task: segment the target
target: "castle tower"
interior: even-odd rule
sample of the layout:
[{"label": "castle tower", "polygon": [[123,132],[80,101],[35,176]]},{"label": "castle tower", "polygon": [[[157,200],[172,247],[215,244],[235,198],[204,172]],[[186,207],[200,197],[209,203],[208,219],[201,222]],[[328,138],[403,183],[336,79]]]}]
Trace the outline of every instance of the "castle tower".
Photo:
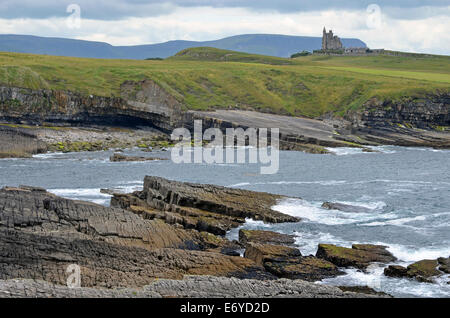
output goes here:
[{"label": "castle tower", "polygon": [[322,50],[338,50],[343,48],[342,42],[341,41],[339,37],[334,35],[332,30],[331,30],[327,33],[325,26],[323,30],[322,45]]},{"label": "castle tower", "polygon": [[325,26],[323,29],[322,45],[322,50],[326,50],[327,48],[327,32]]}]

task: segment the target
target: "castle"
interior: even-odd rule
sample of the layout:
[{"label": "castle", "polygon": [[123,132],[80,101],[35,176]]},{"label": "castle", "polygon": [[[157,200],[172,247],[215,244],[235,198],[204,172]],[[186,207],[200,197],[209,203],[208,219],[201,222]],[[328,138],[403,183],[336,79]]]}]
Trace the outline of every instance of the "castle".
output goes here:
[{"label": "castle", "polygon": [[343,45],[339,37],[334,35],[333,36],[333,31],[331,29],[328,34],[327,32],[325,26],[323,30],[322,45],[322,50],[326,51],[327,50],[339,50],[343,49]]},{"label": "castle", "polygon": [[384,49],[370,49],[366,47],[344,47],[342,41],[338,36],[334,35],[332,29],[327,33],[325,26],[323,30],[322,45],[322,49],[314,51],[312,52],[316,54],[341,55],[376,55],[385,53]]}]

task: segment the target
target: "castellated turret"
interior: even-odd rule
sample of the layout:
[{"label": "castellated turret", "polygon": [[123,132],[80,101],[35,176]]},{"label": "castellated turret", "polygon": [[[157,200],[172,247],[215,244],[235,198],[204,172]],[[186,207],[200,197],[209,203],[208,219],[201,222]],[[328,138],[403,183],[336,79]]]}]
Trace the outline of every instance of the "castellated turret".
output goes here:
[{"label": "castellated turret", "polygon": [[336,50],[343,49],[343,45],[339,37],[334,35],[333,36],[333,31],[331,30],[327,33],[325,26],[323,30],[322,46],[322,50]]}]

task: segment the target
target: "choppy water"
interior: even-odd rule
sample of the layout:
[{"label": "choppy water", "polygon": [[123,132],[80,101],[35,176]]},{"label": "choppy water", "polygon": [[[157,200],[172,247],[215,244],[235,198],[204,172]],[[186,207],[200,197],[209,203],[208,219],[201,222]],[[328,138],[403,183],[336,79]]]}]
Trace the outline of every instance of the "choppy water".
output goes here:
[{"label": "choppy water", "polygon": [[[274,207],[279,211],[304,218],[302,223],[269,225],[249,220],[244,228],[261,228],[297,235],[297,243],[303,255],[315,254],[318,243],[331,243],[349,247],[354,243],[368,243],[388,245],[389,249],[399,260],[398,264],[405,265],[426,258],[449,257],[450,250],[450,151],[419,148],[379,147],[380,153],[363,153],[357,149],[335,149],[336,155],[315,155],[296,152],[280,152],[280,172],[274,175],[259,175],[259,165],[223,164],[177,164],[167,161],[111,163],[108,159],[112,152],[108,152],[38,155],[31,159],[10,159],[0,160],[0,186],[8,185],[15,186],[23,184],[43,187],[60,196],[92,201],[100,204],[109,205],[109,196],[100,193],[100,188],[114,188],[129,192],[142,188],[144,175],[153,175],[181,181],[215,184],[258,191],[262,191],[303,198],[285,200]],[[397,296],[450,297],[450,285],[445,284],[445,276],[437,285],[384,277],[382,267],[372,266],[367,274],[354,270],[347,270],[347,275],[321,282],[336,285],[366,285]],[[325,210],[320,207],[325,200],[368,207],[371,211],[364,213],[349,213]],[[229,233],[229,238],[237,238],[237,229]],[[149,155],[128,150],[127,154]],[[164,156],[169,157],[170,153],[157,153],[158,157]]]}]

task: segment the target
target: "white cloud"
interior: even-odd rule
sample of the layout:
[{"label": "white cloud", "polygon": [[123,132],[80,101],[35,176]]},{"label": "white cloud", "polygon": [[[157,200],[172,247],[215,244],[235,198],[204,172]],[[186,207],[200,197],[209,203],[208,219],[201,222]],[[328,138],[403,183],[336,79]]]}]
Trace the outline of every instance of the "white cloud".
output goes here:
[{"label": "white cloud", "polygon": [[0,27],[2,33],[29,34],[43,36],[55,36],[107,42],[114,45],[131,45],[157,43],[172,40],[212,40],[233,35],[249,33],[264,33],[294,35],[321,36],[322,27],[332,28],[340,37],[347,37],[358,38],[366,42],[371,48],[383,48],[397,50],[435,53],[440,54],[450,54],[450,34],[446,31],[450,30],[449,7],[438,14],[428,18],[414,19],[406,19],[394,18],[381,12],[381,22],[379,26],[371,29],[367,25],[368,13],[364,10],[334,10],[290,13],[270,12],[255,12],[241,8],[217,8],[205,7],[179,8],[168,14],[159,16],[142,18],[136,17],[113,21],[94,20],[82,19],[81,29],[68,29],[64,18],[38,19],[0,19]]}]

